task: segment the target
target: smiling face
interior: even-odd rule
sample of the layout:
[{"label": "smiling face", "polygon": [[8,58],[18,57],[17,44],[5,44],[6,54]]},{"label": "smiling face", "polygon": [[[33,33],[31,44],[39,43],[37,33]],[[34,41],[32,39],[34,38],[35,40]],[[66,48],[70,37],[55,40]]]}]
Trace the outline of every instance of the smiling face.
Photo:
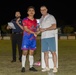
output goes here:
[{"label": "smiling face", "polygon": [[44,16],[47,14],[48,9],[44,6],[43,5],[40,9],[41,14]]}]

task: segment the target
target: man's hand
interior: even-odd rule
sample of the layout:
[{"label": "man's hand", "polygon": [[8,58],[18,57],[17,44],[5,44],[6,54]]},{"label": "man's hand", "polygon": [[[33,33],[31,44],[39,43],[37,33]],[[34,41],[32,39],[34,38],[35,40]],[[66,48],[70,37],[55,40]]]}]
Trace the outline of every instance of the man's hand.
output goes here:
[{"label": "man's hand", "polygon": [[19,21],[20,19],[19,17],[16,21],[17,25],[19,25]]},{"label": "man's hand", "polygon": [[37,35],[41,32],[39,31],[38,31],[34,33],[38,34]]},{"label": "man's hand", "polygon": [[34,36],[37,37],[37,35],[38,34],[34,33]]},{"label": "man's hand", "polygon": [[7,26],[7,29],[11,29],[11,27],[9,26]]},{"label": "man's hand", "polygon": [[42,32],[46,31],[46,28],[40,28],[40,32]]}]

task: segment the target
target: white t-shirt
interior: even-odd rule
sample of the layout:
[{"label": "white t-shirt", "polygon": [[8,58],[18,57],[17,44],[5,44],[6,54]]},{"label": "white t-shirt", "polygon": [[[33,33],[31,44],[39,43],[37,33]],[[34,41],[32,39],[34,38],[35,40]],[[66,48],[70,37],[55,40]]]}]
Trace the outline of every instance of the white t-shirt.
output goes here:
[{"label": "white t-shirt", "polygon": [[[39,22],[40,28],[47,28],[51,26],[53,25],[51,24],[56,24],[56,20],[54,16],[50,14],[47,14],[43,19],[43,15],[40,19]],[[49,31],[45,31],[41,33],[41,39],[46,38],[56,37],[55,36],[55,30],[47,30]]]}]

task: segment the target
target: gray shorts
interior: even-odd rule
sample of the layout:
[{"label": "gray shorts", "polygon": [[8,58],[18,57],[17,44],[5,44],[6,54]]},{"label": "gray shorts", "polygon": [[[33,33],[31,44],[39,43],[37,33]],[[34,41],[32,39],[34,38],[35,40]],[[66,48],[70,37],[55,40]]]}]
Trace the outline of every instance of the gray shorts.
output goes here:
[{"label": "gray shorts", "polygon": [[55,37],[51,37],[53,38],[47,38],[41,39],[41,48],[42,52],[51,51],[51,52],[55,52],[56,50],[56,46]]}]

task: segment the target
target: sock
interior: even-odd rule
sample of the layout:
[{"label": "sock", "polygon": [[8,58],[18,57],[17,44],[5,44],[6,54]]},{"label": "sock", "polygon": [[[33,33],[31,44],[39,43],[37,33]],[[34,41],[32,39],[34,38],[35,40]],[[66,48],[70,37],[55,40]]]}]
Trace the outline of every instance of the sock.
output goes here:
[{"label": "sock", "polygon": [[22,67],[25,67],[26,57],[26,55],[22,55]]},{"label": "sock", "polygon": [[29,55],[29,56],[30,68],[33,67],[34,59],[35,58],[31,55]]}]

